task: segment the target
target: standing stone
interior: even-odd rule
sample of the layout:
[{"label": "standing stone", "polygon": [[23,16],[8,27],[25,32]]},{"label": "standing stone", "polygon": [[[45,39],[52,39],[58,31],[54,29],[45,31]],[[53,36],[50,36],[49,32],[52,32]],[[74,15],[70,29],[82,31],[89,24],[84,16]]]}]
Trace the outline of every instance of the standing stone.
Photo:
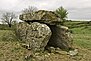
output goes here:
[{"label": "standing stone", "polygon": [[51,32],[50,28],[45,24],[40,24],[42,23],[35,22],[28,24],[25,22],[26,23],[22,23],[18,24],[17,29],[17,35],[21,41],[27,45],[29,45],[29,48],[35,52],[37,51],[44,50],[44,49],[48,42],[50,38],[52,33]]},{"label": "standing stone", "polygon": [[68,32],[68,27],[63,26],[59,25],[55,25],[53,26],[49,26],[52,32],[52,35],[48,43],[49,47],[50,46],[58,47],[62,49],[67,50],[71,47],[72,43],[71,37],[69,36],[71,36],[69,30]]}]

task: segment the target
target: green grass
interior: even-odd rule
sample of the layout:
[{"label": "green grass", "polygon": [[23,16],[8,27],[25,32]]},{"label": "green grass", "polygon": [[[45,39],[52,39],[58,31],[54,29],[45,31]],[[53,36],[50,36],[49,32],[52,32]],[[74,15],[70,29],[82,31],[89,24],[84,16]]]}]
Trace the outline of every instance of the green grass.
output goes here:
[{"label": "green grass", "polygon": [[[0,61],[24,61],[24,56],[25,56],[25,54],[27,51],[25,48],[21,47],[20,43],[16,39],[14,40],[13,36],[11,35],[12,34],[12,31],[9,30],[0,30]],[[3,39],[3,36],[5,39]],[[12,37],[10,38],[10,37]],[[6,36],[5,36],[6,35]],[[13,38],[13,39],[12,38]],[[3,39],[3,40],[2,40]],[[16,41],[15,41],[16,40]]]},{"label": "green grass", "polygon": [[[91,26],[90,26],[91,24],[89,24],[87,22],[85,23],[85,22],[81,22],[81,23],[80,22],[72,22],[72,23],[71,22],[68,22],[68,23],[66,22],[66,27],[68,25],[72,31],[72,35],[73,35],[73,41],[75,45],[79,46],[79,47],[81,47],[81,48],[91,49]],[[79,25],[78,23],[80,23]],[[74,26],[73,26],[74,23]],[[79,26],[77,27],[77,26]],[[78,25],[77,24],[78,24]],[[69,26],[70,25],[70,26]],[[72,28],[73,27],[73,28]]]},{"label": "green grass", "polygon": [[[24,49],[26,48],[21,47],[20,42],[19,44],[19,40],[18,42],[15,36],[11,30],[5,30],[7,29],[3,30],[0,30],[0,61],[24,61],[24,58],[28,51],[29,50]],[[81,61],[91,61],[90,57],[91,59],[91,51],[90,53],[91,49],[91,25],[90,27],[91,23],[89,24],[80,22],[76,21],[78,22],[66,22],[65,25],[69,27],[72,31],[73,41],[74,45],[81,48],[80,52],[82,53],[80,54],[86,54],[84,56],[84,60]],[[61,58],[63,56],[62,54]],[[53,59],[53,58],[51,55],[52,59]],[[69,61],[73,61],[71,60],[69,60]],[[59,54],[58,56],[60,56]],[[65,58],[67,59],[67,60],[69,59]],[[65,60],[63,60],[65,61],[67,61]],[[84,50],[85,49],[87,50]]]},{"label": "green grass", "polygon": [[23,61],[24,59],[24,57],[25,49],[20,46],[18,42],[4,41],[0,41],[0,60],[3,61]]},{"label": "green grass", "polygon": [[2,39],[3,35],[11,31],[7,30],[0,30],[0,42]]},{"label": "green grass", "polygon": [[8,30],[6,29],[10,30],[10,26],[9,28],[8,25],[2,24],[0,24],[0,30]]},{"label": "green grass", "polygon": [[90,49],[91,49],[91,36],[90,38],[91,34],[74,34],[73,39],[74,37],[73,41],[74,39],[74,44],[75,44],[83,48],[83,47],[87,49],[87,48]]}]

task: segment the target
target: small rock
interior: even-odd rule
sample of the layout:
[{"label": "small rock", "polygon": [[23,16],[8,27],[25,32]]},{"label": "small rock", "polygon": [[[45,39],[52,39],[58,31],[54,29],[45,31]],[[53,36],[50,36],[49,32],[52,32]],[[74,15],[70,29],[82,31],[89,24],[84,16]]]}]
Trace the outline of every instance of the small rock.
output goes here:
[{"label": "small rock", "polygon": [[45,57],[49,57],[50,56],[45,54]]},{"label": "small rock", "polygon": [[78,49],[74,49],[73,51],[69,51],[68,53],[70,56],[74,56],[78,54]]},{"label": "small rock", "polygon": [[50,56],[50,53],[46,54]]},{"label": "small rock", "polygon": [[30,44],[26,44],[22,43],[21,46],[27,49],[28,49],[29,45]]},{"label": "small rock", "polygon": [[55,48],[53,47],[49,47],[47,48],[50,53],[54,53],[55,52]]},{"label": "small rock", "polygon": [[63,55],[67,55],[67,52],[65,51],[60,50],[56,50],[55,53],[62,54]]}]

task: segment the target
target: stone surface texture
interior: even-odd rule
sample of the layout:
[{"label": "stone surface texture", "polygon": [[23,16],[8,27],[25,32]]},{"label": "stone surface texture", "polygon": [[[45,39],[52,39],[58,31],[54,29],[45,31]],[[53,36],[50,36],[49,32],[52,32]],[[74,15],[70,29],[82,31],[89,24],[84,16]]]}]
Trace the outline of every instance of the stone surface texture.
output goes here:
[{"label": "stone surface texture", "polygon": [[63,21],[55,14],[55,13],[51,11],[39,10],[40,11],[36,11],[33,17],[32,15],[31,17],[30,13],[20,15],[20,17],[19,18],[24,21],[29,22],[41,22],[46,24],[55,25]]},{"label": "stone surface texture", "polygon": [[67,50],[72,46],[72,42],[71,35],[69,31],[68,27],[63,26],[59,25],[55,25],[53,26],[49,26],[52,32],[52,35],[48,43],[49,46],[59,47],[59,48]]},{"label": "stone surface texture", "polygon": [[68,27],[60,25],[61,21],[62,21],[61,18],[60,18],[52,11],[41,10],[34,12],[34,16],[31,16],[30,13],[28,13],[20,15],[20,17],[18,17],[26,23],[23,23],[18,26],[18,30],[20,37],[21,40],[25,42],[23,43],[29,44],[30,48],[32,45],[32,48],[36,50],[41,50],[42,48],[42,50],[47,47],[50,46],[54,47],[58,47],[65,50],[69,50],[72,46],[72,40],[71,35],[69,31]]},{"label": "stone surface texture", "polygon": [[21,41],[21,42],[27,44],[25,45],[29,45],[29,48],[34,51],[37,51],[44,50],[44,49],[48,42],[50,38],[52,33],[51,32],[50,28],[45,24],[43,24],[36,22],[34,22],[29,24],[25,23],[21,23],[17,25],[17,35]]}]

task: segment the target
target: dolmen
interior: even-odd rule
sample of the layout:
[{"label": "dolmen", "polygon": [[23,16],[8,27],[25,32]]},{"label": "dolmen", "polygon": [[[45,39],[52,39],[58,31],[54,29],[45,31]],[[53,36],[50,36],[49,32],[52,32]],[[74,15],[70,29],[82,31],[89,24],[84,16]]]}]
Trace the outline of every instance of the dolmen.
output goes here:
[{"label": "dolmen", "polygon": [[64,26],[60,24],[63,20],[53,12],[52,11],[40,10],[35,12],[34,11],[34,15],[31,15],[31,13],[21,14],[19,17],[19,19],[23,21],[24,22],[22,22],[17,25],[17,35],[21,42],[25,44],[26,45],[28,45],[28,48],[33,51],[36,52],[40,51],[44,51],[46,47],[52,46],[53,47],[57,48],[57,47],[64,50],[67,50],[71,48],[72,44],[71,34],[70,33],[68,27]]}]

